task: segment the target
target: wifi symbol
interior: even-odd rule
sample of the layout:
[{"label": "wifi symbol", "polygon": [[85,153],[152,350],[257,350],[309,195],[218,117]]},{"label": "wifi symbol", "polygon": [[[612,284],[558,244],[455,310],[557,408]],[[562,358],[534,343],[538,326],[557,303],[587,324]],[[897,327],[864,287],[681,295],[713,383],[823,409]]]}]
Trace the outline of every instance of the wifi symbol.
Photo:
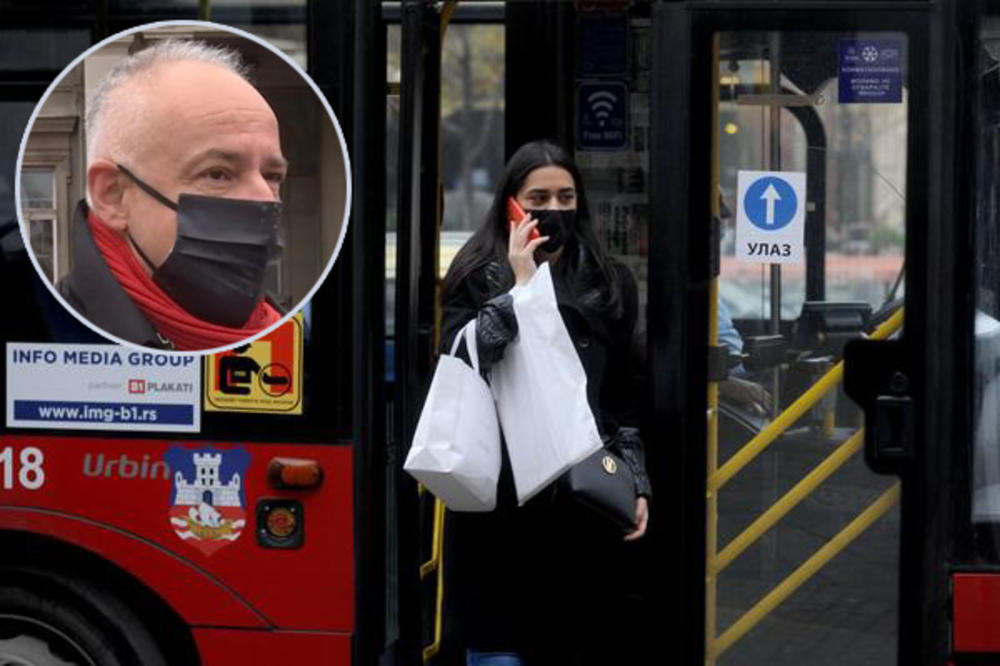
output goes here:
[{"label": "wifi symbol", "polygon": [[601,126],[605,125],[605,120],[609,117],[617,102],[617,98],[613,93],[606,91],[597,91],[586,97],[593,114],[598,120]]}]

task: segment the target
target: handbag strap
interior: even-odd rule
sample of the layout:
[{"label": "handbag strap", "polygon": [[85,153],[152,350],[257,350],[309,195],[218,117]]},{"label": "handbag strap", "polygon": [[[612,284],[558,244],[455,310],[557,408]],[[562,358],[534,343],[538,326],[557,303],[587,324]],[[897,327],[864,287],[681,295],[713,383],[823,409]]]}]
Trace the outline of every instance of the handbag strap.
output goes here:
[{"label": "handbag strap", "polygon": [[479,363],[476,339],[476,318],[472,318],[456,335],[450,351],[450,356],[455,356],[459,344],[464,337],[468,354],[472,367],[479,374]]}]

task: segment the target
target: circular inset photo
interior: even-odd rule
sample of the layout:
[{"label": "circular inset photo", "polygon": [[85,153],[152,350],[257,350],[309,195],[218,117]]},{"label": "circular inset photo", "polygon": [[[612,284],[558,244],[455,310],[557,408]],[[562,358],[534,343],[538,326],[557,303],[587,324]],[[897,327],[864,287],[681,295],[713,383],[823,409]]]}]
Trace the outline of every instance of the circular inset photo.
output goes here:
[{"label": "circular inset photo", "polygon": [[255,36],[220,24],[197,21],[171,21],[144,25],[110,37],[78,57],[48,88],[29,120],[18,158],[16,194],[22,232],[36,269],[65,307],[86,325],[118,343],[177,352],[217,352],[241,345],[274,329],[311,297],[331,269],[346,234],[350,197],[350,166],[344,138],[334,113],[314,83],[290,58]]}]

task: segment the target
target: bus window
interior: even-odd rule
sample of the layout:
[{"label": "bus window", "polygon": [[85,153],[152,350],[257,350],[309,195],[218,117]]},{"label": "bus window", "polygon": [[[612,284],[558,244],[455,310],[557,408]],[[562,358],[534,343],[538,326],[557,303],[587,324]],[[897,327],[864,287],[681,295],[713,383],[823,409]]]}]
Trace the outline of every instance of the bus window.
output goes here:
[{"label": "bus window", "polygon": [[[711,197],[720,222],[718,297],[710,312],[732,314],[713,321],[713,344],[730,360],[711,369],[707,529],[706,664],[895,663],[899,516],[893,480],[869,472],[861,455],[860,413],[844,396],[835,371],[847,341],[869,333],[889,316],[902,288],[907,153],[907,37],[898,33],[827,33],[805,32],[726,32],[716,34],[714,170]],[[779,418],[813,385],[826,389],[800,417]],[[799,567],[819,551],[836,554],[813,577],[802,576]],[[866,530],[846,529],[870,506],[878,517]],[[844,530],[851,535],[845,547],[827,545]],[[804,480],[824,460],[831,472]]]},{"label": "bus window", "polygon": [[996,71],[1000,64],[1000,16],[984,17],[979,53],[981,68],[979,72],[978,149],[976,214],[976,278],[974,422],[972,522],[977,526],[977,552],[992,561],[1000,560],[1000,376],[997,369],[1000,358],[1000,237],[997,226],[1000,209],[1000,172],[996,169],[1000,155],[1000,121],[997,111],[1000,106],[1000,88]]},{"label": "bus window", "polygon": [[[743,320],[768,321],[772,283],[765,264],[745,262],[736,260],[736,242],[737,180],[738,171],[754,164],[763,166],[768,160],[769,146],[765,139],[772,129],[769,106],[740,103],[740,93],[750,87],[764,85],[769,76],[769,63],[766,56],[766,44],[760,43],[755,45],[760,51],[740,54],[734,51],[731,57],[720,63],[719,146],[720,158],[719,189],[721,261],[720,299],[732,317]],[[782,113],[779,122],[782,170],[805,171],[808,145],[804,129],[795,117],[788,113]],[[803,265],[784,267],[780,281],[781,319],[794,319],[805,298],[805,274]]]},{"label": "bus window", "polygon": [[[868,303],[874,311],[904,294],[899,279],[902,270],[907,120],[906,87],[901,88],[901,103],[839,103],[838,71],[803,73],[811,77],[826,76],[795,104],[809,104],[782,109],[777,122],[780,148],[775,160],[776,170],[806,172],[809,198],[805,212],[808,236],[804,244],[813,248],[816,266],[807,267],[807,262],[782,267],[780,279],[773,283],[763,263],[738,262],[735,245],[737,172],[754,164],[763,170],[770,159],[770,107],[746,102],[753,89],[767,85],[769,61],[761,54],[749,59],[734,53],[734,57],[720,61],[719,149],[720,153],[719,191],[731,215],[723,217],[721,298],[735,319],[763,321],[769,320],[772,283],[779,292],[781,320],[795,320],[806,300]],[[782,74],[782,94],[796,94],[795,71]]]},{"label": "bus window", "polygon": [[[132,24],[170,19],[193,19],[198,17],[201,10],[207,6],[209,20],[247,31],[268,41],[291,57],[301,68],[306,69],[308,55],[306,45],[306,0],[284,0],[277,2],[270,0],[211,0],[205,3],[194,0],[109,0],[107,10],[112,21]],[[129,26],[121,25],[115,29],[122,29]]]},{"label": "bus window", "polygon": [[[90,43],[90,33],[89,29],[69,28],[15,28],[0,30],[0,72],[10,72],[22,69],[28,69],[38,72],[57,72],[88,47]],[[44,75],[38,78],[44,80]]]},{"label": "bus window", "polygon": [[500,24],[456,24],[448,26],[442,50],[441,125],[443,205],[441,231],[439,241],[439,277],[443,279],[456,253],[485,219],[504,165],[504,108],[503,103],[505,68],[504,57],[505,49],[504,26]]},{"label": "bus window", "polygon": [[401,71],[401,27],[397,23],[386,27],[386,81],[387,85],[386,108],[386,201],[385,288],[385,316],[387,343],[386,348],[386,365],[387,379],[391,382],[394,369],[392,358],[395,330],[395,282],[397,239],[397,193],[399,150],[400,81]]},{"label": "bus window", "polygon": [[[505,35],[504,26],[499,24],[455,24],[448,27],[442,51],[441,138],[443,145],[442,178],[444,189],[442,232],[473,232],[480,226],[492,201],[494,191],[504,165],[504,111],[503,107]],[[441,249],[441,275],[445,272],[454,253],[469,233],[443,235]]]},{"label": "bus window", "polygon": [[[4,224],[3,231],[5,237],[9,230],[6,225],[14,222],[16,233],[16,213],[14,201],[14,176],[17,153],[21,134],[30,114],[34,107],[34,102],[0,102],[0,158],[5,166],[0,172],[0,224]],[[4,246],[6,249],[8,241],[4,239]]]},{"label": "bus window", "polygon": [[[574,102],[574,122],[575,156],[584,180],[593,229],[598,239],[612,256],[624,264],[635,278],[638,290],[638,317],[633,335],[632,348],[637,361],[645,359],[646,315],[648,295],[650,178],[649,151],[650,130],[651,22],[640,6],[629,12],[593,17],[582,15],[577,16],[579,59],[577,63],[578,82]],[[595,138],[590,130],[595,119],[606,115],[606,121],[619,120],[624,128],[620,137],[608,140]],[[621,29],[622,39],[611,39],[612,44],[620,42],[620,48],[610,48],[600,59],[586,52],[590,45],[604,29],[614,32]],[[622,74],[611,83],[596,79],[606,67],[623,69]],[[632,64],[625,69],[624,63],[630,60]]]},{"label": "bus window", "polygon": [[[15,28],[0,30],[0,75],[12,73],[27,69],[31,70],[33,77],[18,76],[23,85],[9,87],[0,106],[0,160],[5,165],[0,171],[0,239],[6,260],[9,253],[22,246],[15,210],[14,183],[15,166],[19,147],[24,128],[41,92],[55,74],[88,46],[90,37],[89,30],[72,28],[62,29]],[[51,235],[51,228],[39,223],[35,228],[37,236]]]}]

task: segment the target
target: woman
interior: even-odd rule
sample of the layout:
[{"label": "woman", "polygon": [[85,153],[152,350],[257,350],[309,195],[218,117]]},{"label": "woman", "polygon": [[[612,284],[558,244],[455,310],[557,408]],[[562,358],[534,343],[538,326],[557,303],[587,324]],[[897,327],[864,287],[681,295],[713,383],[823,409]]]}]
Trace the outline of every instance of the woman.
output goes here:
[{"label": "woman", "polygon": [[[528,282],[543,261],[549,261],[561,314],[588,376],[588,400],[603,438],[630,465],[636,479],[636,529],[623,537],[632,542],[645,534],[650,488],[639,438],[630,411],[637,404],[628,367],[628,353],[637,313],[637,288],[630,272],[601,249],[591,228],[579,170],[562,149],[548,142],[532,142],[521,147],[510,159],[484,224],[458,252],[445,278],[442,348],[449,349],[454,336],[471,318],[476,317],[478,350],[483,373],[502,359],[505,347],[518,333],[509,289]],[[560,497],[554,485],[518,508],[509,464],[505,449],[496,511],[485,514],[449,513],[446,565],[449,637],[462,645],[468,666],[516,666],[539,664],[622,663],[622,633],[605,631],[624,617],[625,580],[629,571],[622,534],[608,531],[596,517],[577,510]],[[513,196],[527,214],[515,223],[507,222],[507,198]],[[532,239],[532,230],[538,228],[541,235]]]}]

